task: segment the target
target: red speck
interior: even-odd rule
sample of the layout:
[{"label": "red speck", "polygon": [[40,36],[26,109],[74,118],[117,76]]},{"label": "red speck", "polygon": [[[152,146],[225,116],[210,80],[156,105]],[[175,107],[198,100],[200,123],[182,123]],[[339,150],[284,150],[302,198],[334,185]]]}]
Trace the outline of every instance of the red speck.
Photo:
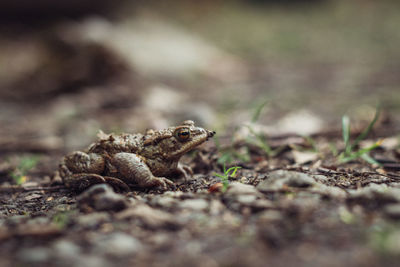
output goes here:
[{"label": "red speck", "polygon": [[219,182],[217,183],[216,183],[210,186],[208,190],[209,193],[221,192],[221,190],[223,186],[223,184]]}]

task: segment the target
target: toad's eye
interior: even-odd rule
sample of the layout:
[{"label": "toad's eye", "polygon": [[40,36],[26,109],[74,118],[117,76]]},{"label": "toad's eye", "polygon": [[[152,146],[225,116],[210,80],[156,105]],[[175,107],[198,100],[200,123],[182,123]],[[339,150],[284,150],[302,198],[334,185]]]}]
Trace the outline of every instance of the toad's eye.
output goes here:
[{"label": "toad's eye", "polygon": [[190,132],[189,128],[180,128],[175,131],[175,135],[178,140],[182,142],[189,140],[190,136]]}]

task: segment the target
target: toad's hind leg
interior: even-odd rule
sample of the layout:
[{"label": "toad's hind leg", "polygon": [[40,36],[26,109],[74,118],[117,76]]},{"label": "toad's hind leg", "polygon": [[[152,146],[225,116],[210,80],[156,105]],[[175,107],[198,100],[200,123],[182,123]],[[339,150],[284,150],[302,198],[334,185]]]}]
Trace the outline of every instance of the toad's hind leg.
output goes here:
[{"label": "toad's hind leg", "polygon": [[86,173],[101,174],[104,170],[105,166],[105,162],[104,158],[100,155],[95,153],[90,153],[88,154],[84,152],[80,151],[76,151],[64,157],[64,163],[69,170],[73,173]]},{"label": "toad's hind leg", "polygon": [[64,158],[59,168],[59,172],[62,179],[66,186],[74,188],[77,190],[82,190],[88,187],[93,184],[104,183],[105,179],[100,175],[104,170],[105,166],[105,162],[103,157],[97,154],[93,153],[88,154],[80,151],[76,151],[64,157]]},{"label": "toad's hind leg", "polygon": [[116,192],[129,192],[130,190],[129,186],[124,182],[121,180],[120,179],[108,176],[104,176],[105,182],[113,187]]},{"label": "toad's hind leg", "polygon": [[114,155],[112,159],[112,163],[117,169],[121,179],[127,183],[135,183],[142,187],[153,187],[160,186],[166,188],[173,185],[173,182],[166,178],[162,177],[155,177],[149,168],[143,160],[135,154],[122,152]]},{"label": "toad's hind leg", "polygon": [[105,178],[101,176],[96,174],[81,173],[79,174],[73,174],[64,179],[64,183],[69,187],[72,188],[77,191],[80,192],[95,184],[107,183]]}]

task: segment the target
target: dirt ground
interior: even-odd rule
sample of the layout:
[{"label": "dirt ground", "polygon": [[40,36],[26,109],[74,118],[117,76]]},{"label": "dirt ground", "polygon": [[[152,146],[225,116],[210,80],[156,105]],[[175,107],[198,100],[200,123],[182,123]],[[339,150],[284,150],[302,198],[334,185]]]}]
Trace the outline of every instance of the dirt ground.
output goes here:
[{"label": "dirt ground", "polygon": [[[85,8],[77,15],[75,3],[59,15],[40,7],[27,17],[14,5],[7,6],[13,15],[2,19],[0,41],[0,209],[0,266],[400,266],[400,101],[399,74],[400,69],[398,4],[394,1],[375,3],[371,1],[315,1],[309,5],[296,1],[282,6],[265,1],[205,1],[201,6],[191,1],[177,1],[175,8],[168,8],[171,3],[122,5],[122,8]],[[175,188],[164,190],[159,188],[145,189],[133,185],[130,192],[116,192],[107,184],[98,184],[81,193],[65,187],[57,171],[61,158],[71,151],[84,149],[95,140],[99,130],[109,133],[143,133],[147,129],[161,129],[178,124],[188,118],[200,126],[218,132],[213,138],[182,158],[181,162],[190,166],[195,174],[190,178],[174,177]],[[367,135],[357,140],[378,113],[377,120]],[[347,141],[342,136],[348,114],[350,128]]]}]

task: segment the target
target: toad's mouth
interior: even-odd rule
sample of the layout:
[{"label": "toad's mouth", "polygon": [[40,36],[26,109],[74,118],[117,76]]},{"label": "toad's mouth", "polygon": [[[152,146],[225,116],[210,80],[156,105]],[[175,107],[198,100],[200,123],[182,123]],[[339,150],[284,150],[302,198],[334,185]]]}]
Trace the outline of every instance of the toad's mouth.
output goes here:
[{"label": "toad's mouth", "polygon": [[172,153],[169,154],[167,158],[174,158],[179,157],[193,149],[215,135],[216,131],[203,130],[202,133],[198,134],[194,136],[188,141],[182,144],[182,146],[177,150]]}]

